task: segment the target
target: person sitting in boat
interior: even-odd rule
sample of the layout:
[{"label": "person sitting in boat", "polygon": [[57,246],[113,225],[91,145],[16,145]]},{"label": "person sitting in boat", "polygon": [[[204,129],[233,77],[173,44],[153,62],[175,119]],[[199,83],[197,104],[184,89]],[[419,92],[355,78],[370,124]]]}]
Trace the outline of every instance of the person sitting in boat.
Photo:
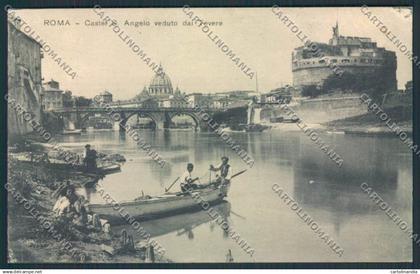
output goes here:
[{"label": "person sitting in boat", "polygon": [[190,189],[197,189],[198,187],[198,185],[194,183],[194,182],[200,178],[197,177],[193,179],[191,174],[194,168],[194,166],[192,163],[188,163],[187,165],[187,169],[180,178],[181,178],[181,188],[182,192],[186,192]]},{"label": "person sitting in boat", "polygon": [[218,176],[217,181],[218,182],[224,184],[228,183],[230,181],[232,172],[232,169],[228,163],[229,159],[228,157],[224,156],[221,158],[222,162],[216,167],[215,167],[212,165],[210,165],[210,171],[220,171],[220,176]]},{"label": "person sitting in boat", "polygon": [[85,166],[88,172],[89,171],[95,170],[97,169],[97,165],[96,161],[97,157],[97,153],[96,150],[92,150],[90,144],[86,144],[88,145],[85,145],[84,159],[83,160]]}]

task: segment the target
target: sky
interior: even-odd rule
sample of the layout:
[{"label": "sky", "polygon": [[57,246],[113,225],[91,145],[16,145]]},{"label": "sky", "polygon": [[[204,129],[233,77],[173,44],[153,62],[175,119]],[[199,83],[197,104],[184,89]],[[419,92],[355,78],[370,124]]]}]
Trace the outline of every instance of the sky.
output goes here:
[{"label": "sky", "polygon": [[[90,22],[100,21],[99,16],[91,9],[34,9],[15,11],[31,28],[77,73],[74,79],[64,72],[47,53],[42,60],[42,71],[44,82],[54,79],[60,83],[60,89],[71,90],[74,95],[93,97],[106,89],[113,93],[115,99],[127,99],[133,97],[149,85],[154,73],[108,26],[89,26]],[[174,89],[178,86],[181,91],[186,93],[199,92],[210,93],[234,90],[256,90],[256,77],[251,78],[245,75],[219,47],[197,26],[184,26],[184,21],[190,20],[181,8],[147,9],[103,9],[104,13],[117,20],[122,30],[130,36],[152,60],[161,64],[171,80]],[[276,17],[270,8],[191,8],[194,14],[209,21],[222,22],[221,26],[209,26],[212,32],[222,38],[225,44],[253,71],[258,73],[258,87],[260,92],[266,92],[286,84],[292,84],[291,55],[293,49],[303,44],[290,29]],[[338,20],[340,35],[348,36],[371,37],[379,46],[397,52],[397,73],[398,87],[403,88],[405,83],[412,79],[412,67],[409,59],[361,12],[360,8],[280,8],[310,40],[327,43],[332,34],[332,28]],[[392,8],[375,8],[369,8],[412,52],[412,17],[406,17],[407,11],[400,12]],[[148,21],[151,25],[136,27],[123,25],[127,22]],[[178,26],[155,26],[155,22],[176,21]],[[52,26],[54,20],[68,20],[70,25],[60,26]]]}]

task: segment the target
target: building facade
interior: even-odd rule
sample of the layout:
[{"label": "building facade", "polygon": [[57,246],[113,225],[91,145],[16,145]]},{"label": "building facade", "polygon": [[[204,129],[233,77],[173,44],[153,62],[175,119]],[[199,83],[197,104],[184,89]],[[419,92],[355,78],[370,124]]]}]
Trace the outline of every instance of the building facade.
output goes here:
[{"label": "building facade", "polygon": [[372,41],[371,38],[361,37],[341,36],[339,33],[338,23],[333,29],[333,35],[328,44],[324,43],[315,43],[310,47],[301,46],[295,49],[292,54],[293,85],[300,90],[303,86],[316,85],[321,85],[325,79],[331,75],[335,75],[334,68],[338,68],[344,72],[348,72],[356,74],[361,73],[372,73],[376,71],[382,71],[383,76],[381,81],[386,81],[386,88],[392,91],[397,89],[396,71],[397,65],[395,52],[386,50],[385,48],[378,47],[376,42]]},{"label": "building facade", "polygon": [[59,82],[56,81],[52,79],[50,81],[46,83],[43,87],[42,102],[42,107],[44,111],[51,111],[56,109],[60,109],[64,107],[63,89],[62,91],[59,86]]},{"label": "building facade", "polygon": [[187,99],[189,107],[192,107],[199,106],[202,108],[212,108],[213,106],[214,101],[210,95],[202,94],[204,93],[200,93],[194,92],[196,93],[192,93],[188,94]]},{"label": "building facade", "polygon": [[286,87],[282,87],[273,90],[268,93],[262,94],[260,97],[260,103],[266,103],[271,104],[269,103],[276,104],[286,104],[290,103],[292,97],[294,96],[292,91],[290,91],[294,89]]},{"label": "building facade", "polygon": [[16,20],[7,24],[8,36],[8,96],[9,100],[8,109],[8,131],[9,137],[21,135],[29,133],[34,130],[27,121],[12,107],[11,101],[16,105],[20,105],[25,111],[31,114],[33,120],[41,122],[41,92],[42,86],[41,63],[42,54],[41,50],[41,46],[37,41],[23,33],[20,29],[21,23]]},{"label": "building facade", "polygon": [[100,98],[101,102],[107,103],[111,103],[113,100],[113,96],[111,92],[110,94],[110,92],[106,90],[102,92],[98,95]]}]

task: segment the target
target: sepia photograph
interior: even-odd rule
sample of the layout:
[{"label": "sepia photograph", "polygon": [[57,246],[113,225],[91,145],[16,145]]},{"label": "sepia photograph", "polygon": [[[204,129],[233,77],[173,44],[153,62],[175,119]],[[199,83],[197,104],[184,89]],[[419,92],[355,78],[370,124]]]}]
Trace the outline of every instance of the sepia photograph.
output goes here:
[{"label": "sepia photograph", "polygon": [[7,86],[3,97],[7,112],[7,180],[4,185],[7,198],[7,263],[54,264],[149,264],[216,263],[226,265],[241,263],[414,263],[413,247],[420,244],[420,238],[413,228],[413,159],[420,156],[420,150],[413,140],[413,70],[420,69],[420,61],[413,51],[413,7],[403,6],[282,7],[278,4],[265,7],[197,7],[188,4],[170,8],[108,7],[97,4],[87,8],[16,8],[11,4],[4,7],[7,17]]}]

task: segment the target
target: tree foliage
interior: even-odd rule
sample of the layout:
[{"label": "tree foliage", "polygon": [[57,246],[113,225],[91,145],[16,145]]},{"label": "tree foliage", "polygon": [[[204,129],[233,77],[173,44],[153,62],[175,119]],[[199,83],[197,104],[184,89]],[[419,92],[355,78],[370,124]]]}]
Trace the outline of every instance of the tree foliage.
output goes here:
[{"label": "tree foliage", "polygon": [[386,75],[385,71],[381,69],[370,73],[355,73],[345,72],[340,76],[333,74],[326,78],[323,83],[322,86],[318,87],[315,85],[311,85],[303,87],[302,92],[302,96],[316,97],[325,94],[331,93],[337,90],[339,90],[345,93],[347,92],[352,93],[366,93],[375,98],[379,98],[385,93],[390,92],[389,88],[390,82],[394,79],[385,79],[383,75]]}]

